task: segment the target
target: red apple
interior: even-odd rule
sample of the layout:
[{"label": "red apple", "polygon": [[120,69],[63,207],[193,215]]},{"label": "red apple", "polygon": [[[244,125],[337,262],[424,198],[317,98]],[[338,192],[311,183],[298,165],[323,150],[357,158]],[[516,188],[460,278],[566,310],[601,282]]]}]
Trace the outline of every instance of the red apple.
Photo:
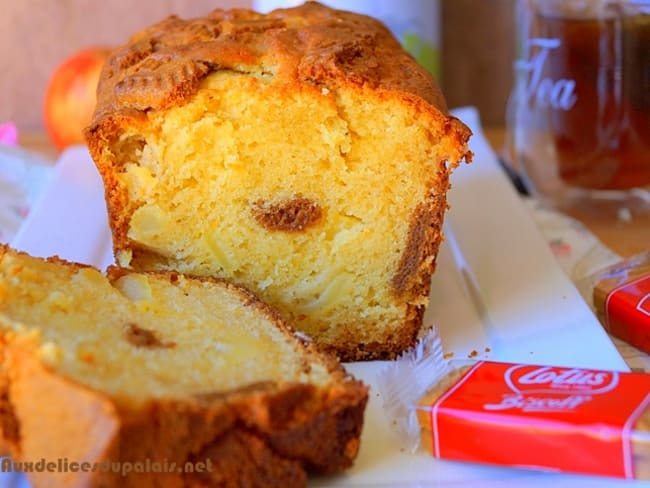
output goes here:
[{"label": "red apple", "polygon": [[74,54],[62,62],[55,70],[50,79],[46,90],[44,108],[44,123],[51,142],[60,150],[71,144],[84,144],[83,129],[89,125],[96,105],[96,90],[102,66],[110,52],[110,48],[98,46],[84,49]]}]

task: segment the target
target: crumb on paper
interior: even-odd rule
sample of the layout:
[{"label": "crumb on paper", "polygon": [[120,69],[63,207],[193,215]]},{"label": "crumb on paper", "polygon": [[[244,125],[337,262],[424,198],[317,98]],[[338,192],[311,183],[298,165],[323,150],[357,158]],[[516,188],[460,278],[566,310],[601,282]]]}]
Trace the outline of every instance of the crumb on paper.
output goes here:
[{"label": "crumb on paper", "polygon": [[448,360],[454,357],[455,353],[453,352],[446,352],[448,353],[444,353],[443,358],[446,360]]},{"label": "crumb on paper", "polygon": [[474,350],[473,350],[468,354],[468,358],[476,358],[474,357],[478,356],[478,351]]},{"label": "crumb on paper", "polygon": [[489,347],[485,347],[485,352],[487,353],[491,352],[491,348]]}]

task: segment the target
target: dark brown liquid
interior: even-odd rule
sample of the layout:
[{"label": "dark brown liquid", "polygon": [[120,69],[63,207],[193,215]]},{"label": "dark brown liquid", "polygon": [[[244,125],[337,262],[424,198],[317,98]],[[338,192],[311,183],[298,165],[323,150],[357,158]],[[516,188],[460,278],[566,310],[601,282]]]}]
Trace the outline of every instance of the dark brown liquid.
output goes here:
[{"label": "dark brown liquid", "polygon": [[555,143],[561,179],[571,186],[592,189],[626,189],[650,184],[650,15],[638,15],[620,20],[592,20],[546,17],[540,17],[540,33],[542,37],[559,39],[562,44],[550,53],[544,65],[543,76],[552,79],[574,79],[576,102],[570,110],[549,110],[549,121]]}]

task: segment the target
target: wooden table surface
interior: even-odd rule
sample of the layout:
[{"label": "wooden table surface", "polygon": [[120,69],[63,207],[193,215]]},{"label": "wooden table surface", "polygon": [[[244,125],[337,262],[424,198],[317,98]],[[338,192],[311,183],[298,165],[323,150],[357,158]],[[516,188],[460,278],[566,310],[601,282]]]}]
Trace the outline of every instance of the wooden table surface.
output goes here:
[{"label": "wooden table surface", "polygon": [[[644,251],[650,250],[650,215],[643,217],[636,217],[629,220],[622,220],[616,217],[599,214],[583,214],[573,213],[572,216],[582,222],[588,228],[607,246],[616,253],[625,257]],[[20,145],[40,152],[53,160],[57,158],[58,152],[49,142],[46,135],[41,132],[22,132],[20,140]],[[500,153],[504,147],[505,131],[502,127],[484,127],[485,134],[496,152]]]}]

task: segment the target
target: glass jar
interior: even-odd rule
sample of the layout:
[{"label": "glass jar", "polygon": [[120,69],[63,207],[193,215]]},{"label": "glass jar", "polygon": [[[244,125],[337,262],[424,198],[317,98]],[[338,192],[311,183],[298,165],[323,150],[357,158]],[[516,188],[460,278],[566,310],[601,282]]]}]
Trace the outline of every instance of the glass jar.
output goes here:
[{"label": "glass jar", "polygon": [[650,213],[650,0],[517,0],[517,59],[515,63],[515,81],[508,112],[509,135],[514,163],[528,187],[537,197],[561,209],[582,208]]}]

